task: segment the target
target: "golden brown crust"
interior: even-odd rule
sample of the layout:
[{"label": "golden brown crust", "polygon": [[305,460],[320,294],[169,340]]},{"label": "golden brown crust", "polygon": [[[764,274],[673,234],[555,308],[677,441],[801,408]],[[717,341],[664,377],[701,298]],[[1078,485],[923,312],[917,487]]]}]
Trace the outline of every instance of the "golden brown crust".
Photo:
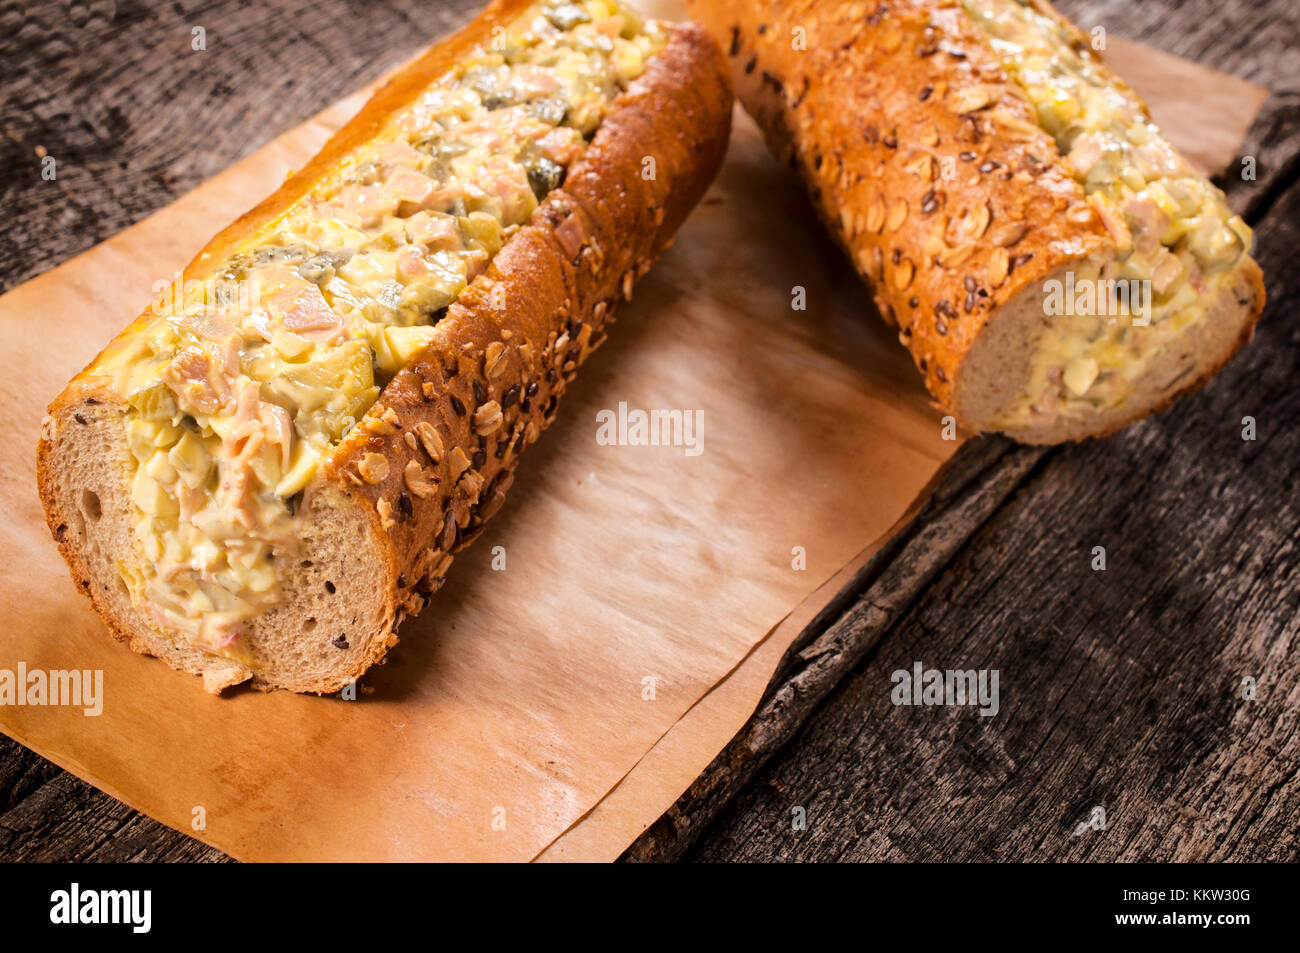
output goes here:
[{"label": "golden brown crust", "polygon": [[[731,104],[729,85],[718,47],[698,26],[676,26],[667,44],[624,95],[602,125],[584,158],[494,259],[488,271],[469,286],[439,325],[447,332],[392,380],[363,422],[335,454],[330,470],[359,486],[375,508],[404,570],[397,582],[404,613],[414,614],[445,575],[448,554],[468,545],[502,504],[521,451],[554,419],[557,403],[579,366],[604,339],[616,300],[631,296],[634,281],[648,270],[712,179],[726,150]],[[368,485],[359,468],[368,453],[381,455],[387,472],[380,482]],[[654,158],[652,178],[643,173],[645,157]]]},{"label": "golden brown crust", "polygon": [[[204,281],[248,240],[255,237],[263,226],[286,215],[317,186],[339,172],[338,163],[353,150],[372,139],[395,113],[412,103],[426,87],[489,36],[495,27],[507,25],[535,0],[493,0],[478,16],[456,33],[434,44],[421,56],[388,79],[352,119],[337,131],[305,166],[291,174],[277,190],[217,234],[187,264],[180,277],[181,282]],[[104,385],[94,375],[103,360],[135,334],[154,314],[151,306],[121,332],[75,377],[58,399],[71,403],[83,389],[93,393]],[[57,399],[50,409],[54,411],[59,404]]]},{"label": "golden brown crust", "polygon": [[1037,126],[1032,107],[1001,68],[991,48],[960,7],[927,0],[892,0],[888,3],[819,2],[811,0],[691,0],[690,11],[727,45],[740,99],[763,128],[775,153],[802,173],[820,217],[870,283],[882,315],[896,326],[938,402],[951,409],[961,363],[991,312],[1064,262],[1112,245],[1051,138]]},{"label": "golden brown crust", "polygon": [[[664,47],[613,105],[584,157],[570,169],[563,188],[553,191],[440,321],[434,342],[386,386],[378,401],[317,474],[306,494],[326,494],[334,505],[356,506],[364,512],[383,553],[373,570],[389,619],[363,649],[354,670],[295,690],[335,691],[384,657],[402,617],[417,612],[444,577],[453,552],[467,546],[501,505],[521,452],[554,417],[557,403],[580,363],[603,341],[614,301],[631,295],[633,281],[648,269],[715,175],[727,146],[732,100],[725,62],[712,39],[698,26],[674,26]],[[184,280],[203,278],[265,224],[283,215],[327,176],[338,159],[373,136],[389,118],[496,26],[516,16],[531,0],[496,2],[460,33],[439,44],[387,84],[310,162],[266,200],[215,237],[186,269]],[[114,634],[138,652],[151,650],[114,611],[110,599],[96,592],[91,565],[67,531],[50,468],[55,442],[45,434],[38,449],[38,481],[48,522],[75,581]],[[50,405],[50,414],[61,420],[89,402],[115,400],[98,368],[105,356],[124,344],[151,315],[149,311],[121,333]],[[166,655],[171,664],[203,675],[210,688],[242,680],[235,664],[183,650]],[[279,687],[276,679],[254,672],[254,687]]]}]

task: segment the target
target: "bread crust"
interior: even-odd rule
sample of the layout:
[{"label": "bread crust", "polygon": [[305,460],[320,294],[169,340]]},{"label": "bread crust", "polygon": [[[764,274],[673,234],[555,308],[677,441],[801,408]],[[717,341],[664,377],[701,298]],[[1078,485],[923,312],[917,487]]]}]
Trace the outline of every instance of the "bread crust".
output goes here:
[{"label": "bread crust", "polygon": [[[721,163],[729,133],[731,91],[717,46],[701,28],[676,26],[667,44],[611,110],[583,159],[494,258],[486,273],[471,283],[438,326],[443,333],[392,380],[360,426],[341,444],[329,464],[330,475],[357,484],[386,527],[399,566],[410,567],[396,581],[403,613],[419,611],[425,595],[442,582],[441,574],[430,575],[445,554],[463,549],[481,533],[484,522],[499,509],[521,452],[554,420],[557,404],[578,368],[604,340],[616,300],[631,297],[635,280],[646,273],[707,187]],[[367,486],[356,470],[367,453],[380,453],[389,463],[382,482]],[[502,408],[502,427],[485,436],[476,432],[476,414],[492,403]],[[435,462],[417,433],[424,422],[438,430],[446,449]],[[424,498],[412,490],[407,468],[413,464],[434,488]],[[453,448],[463,448],[472,465],[458,477]],[[653,179],[641,174],[646,155],[655,158]]]},{"label": "bread crust", "polygon": [[[729,55],[738,96],[761,127],[774,154],[802,175],[819,216],[871,287],[880,312],[900,333],[938,406],[971,430],[986,429],[987,421],[974,412],[961,384],[975,343],[1002,314],[1039,295],[1046,278],[1073,262],[1114,254],[1117,248],[1055,143],[1036,121],[1034,109],[960,5],[929,0],[846,2],[819,0],[687,0],[690,14],[708,27]],[[1228,317],[1229,335],[1210,335],[1216,347],[1177,394],[1196,388],[1215,372],[1248,337],[1263,305],[1262,286]],[[1103,435],[1170,404],[1176,394],[1082,426],[1020,430],[1011,435],[1030,442],[1053,442]],[[1087,39],[1044,1],[1032,5],[1069,29],[1077,44]],[[1249,258],[1240,268],[1246,281],[1259,270]]]},{"label": "bread crust", "polygon": [[[557,403],[578,367],[603,340],[617,299],[631,297],[633,283],[671,243],[672,236],[718,170],[729,136],[732,96],[724,59],[713,40],[699,26],[674,24],[665,45],[612,105],[583,158],[571,167],[562,187],[551,192],[436,326],[435,340],[390,381],[368,413],[320,468],[306,490],[306,501],[325,499],[360,513],[374,546],[371,569],[383,620],[328,673],[304,678],[274,665],[249,667],[201,652],[129,616],[91,565],[85,536],[74,530],[79,518],[60,481],[55,455],[75,419],[116,403],[101,367],[153,316],[150,309],[121,333],[53,401],[38,450],[38,483],[47,521],[75,581],[115,636],[137,651],[163,656],[172,666],[203,675],[210,691],[248,679],[260,689],[279,688],[320,693],[337,691],[384,657],[403,618],[418,612],[444,579],[453,554],[471,543],[504,500],[521,453],[555,417]],[[183,272],[182,280],[202,280],[265,225],[286,214],[330,175],[337,160],[378,133],[386,121],[473,47],[528,6],[532,0],[498,0],[460,32],[438,44],[387,83],[315,158],[264,201],[213,238]],[[646,156],[654,157],[653,176],[642,175]],[[373,454],[378,465],[358,467]]]}]

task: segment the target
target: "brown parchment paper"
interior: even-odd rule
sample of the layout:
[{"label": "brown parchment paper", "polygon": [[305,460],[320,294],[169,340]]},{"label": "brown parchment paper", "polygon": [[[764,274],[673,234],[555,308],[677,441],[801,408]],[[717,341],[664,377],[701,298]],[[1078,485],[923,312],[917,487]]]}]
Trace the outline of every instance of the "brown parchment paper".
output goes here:
[{"label": "brown parchment paper", "polygon": [[[87,717],[80,708],[0,705],[0,730],[124,801],[243,860],[608,858],[615,855],[676,798],[748,716],[785,645],[835,589],[825,581],[864,557],[862,546],[884,535],[952,452],[906,355],[871,313],[868,295],[814,223],[797,185],[768,158],[752,125],[740,114],[728,165],[669,253],[640,285],[610,339],[571,387],[557,422],[527,456],[509,501],[421,618],[406,623],[389,663],[366,675],[358,701],[242,691],[220,700],[204,694],[199,681],[115,644],[72,585],[44,525],[34,488],[34,446],[46,403],[147,300],[154,281],[171,277],[216,229],[264,196],[361,105],[361,94],[341,102],[140,224],[0,298],[0,352],[16,372],[0,381],[0,427],[13,436],[0,449],[0,603],[0,671],[93,669],[104,673],[103,714]],[[688,457],[681,448],[598,446],[596,413],[627,406],[703,411],[703,453]],[[794,288],[806,289],[807,310],[790,308]],[[496,546],[505,549],[505,570],[490,568]],[[805,552],[805,568],[792,568],[795,546]],[[1222,143],[1225,163],[1240,139]]]},{"label": "brown parchment paper", "polygon": [[[765,691],[772,674],[789,644],[880,546],[889,534],[873,543],[797,607],[735,669],[689,710],[626,777],[587,815],[540,854],[538,860],[613,860],[655,819],[669,808],[748,720]],[[1235,174],[1237,153],[1269,91],[1265,88],[1141,44],[1111,36],[1104,55],[1108,63],[1144,98],[1154,119],[1201,172]],[[744,121],[747,132],[737,131],[737,139],[758,134]]]}]

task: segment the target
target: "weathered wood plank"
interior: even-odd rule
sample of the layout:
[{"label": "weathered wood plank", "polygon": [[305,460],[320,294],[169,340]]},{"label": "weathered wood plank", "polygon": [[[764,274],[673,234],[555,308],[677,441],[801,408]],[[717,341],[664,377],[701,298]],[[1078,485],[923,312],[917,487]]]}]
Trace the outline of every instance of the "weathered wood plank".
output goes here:
[{"label": "weathered wood plank", "polygon": [[[8,217],[0,242],[0,290],[6,289],[109,236],[185,192],[279,133],[400,62],[432,37],[467,17],[477,0],[431,4],[410,0],[360,6],[347,0],[276,0],[252,6],[227,0],[146,4],[132,0],[71,5],[55,0],[0,4],[0,51],[6,96],[0,102],[0,202]],[[1296,9],[1282,0],[1259,4],[1156,0],[1137,5],[1115,0],[1073,0],[1059,4],[1088,27],[1097,24],[1269,85],[1278,92],[1244,150],[1259,157],[1259,182],[1226,181],[1238,207],[1260,212],[1281,194],[1298,173],[1295,134],[1299,112]],[[223,855],[140,816],[20,747],[0,737],[0,856],[33,859],[220,859]],[[825,643],[808,659],[793,659],[768,696],[770,701],[795,679],[826,688],[826,672],[839,670],[852,646]],[[952,568],[942,568],[917,605],[930,607],[955,573],[1008,572],[1000,562],[964,550]],[[1296,815],[1283,785],[1236,822],[1253,831]],[[977,466],[977,453],[1003,459],[982,477],[991,487],[1030,452],[985,442],[963,452],[961,465]],[[872,717],[877,699],[845,698],[843,685],[812,722],[843,703],[855,732]],[[1018,604],[1027,618],[1037,603],[1017,589],[1013,576],[984,581],[1013,614]],[[757,847],[720,847],[731,813],[703,844],[699,856],[765,856]],[[796,692],[786,718],[765,725],[764,741],[796,728],[810,706]],[[697,814],[683,831],[694,837],[734,788],[737,771],[714,787],[712,812]],[[41,181],[35,149],[39,144],[60,161],[58,185]],[[825,825],[806,834],[836,851],[852,841],[843,829]],[[1194,483],[1181,488],[1204,508],[1214,503],[1213,486]],[[111,7],[116,13],[84,22],[70,10]],[[1060,492],[1035,470],[1026,492]],[[825,742],[809,754],[812,775],[826,768]],[[207,29],[207,51],[189,49],[194,26]],[[659,853],[685,850],[690,838],[666,838]],[[1242,563],[1242,572],[1276,572],[1277,563]],[[1095,616],[1094,625],[1123,623],[1123,613]],[[868,667],[893,640],[897,628],[865,663]],[[1032,554],[1050,543],[1034,536]],[[1123,543],[1129,528],[1110,528]],[[809,747],[801,740],[781,758]],[[844,798],[830,784],[822,796]],[[958,480],[970,494],[984,488]],[[740,768],[752,774],[757,759]]]},{"label": "weathered wood plank", "polygon": [[[1257,180],[1228,175],[1220,180],[1234,205],[1252,221],[1258,220],[1296,179],[1300,152],[1300,77],[1289,65],[1296,55],[1291,38],[1300,30],[1300,10],[1269,9],[1271,4],[1174,3],[1163,0],[1135,5],[1109,0],[1065,0],[1057,5],[1087,29],[1101,24],[1114,33],[1138,39],[1269,86],[1275,92],[1253,126],[1242,153],[1257,156]],[[786,691],[798,697],[801,673],[778,672],[768,696],[755,717],[665,817],[650,828],[624,856],[635,861],[680,858],[737,785],[771,755],[773,745],[794,735],[810,705],[807,700],[791,709],[771,703]],[[870,589],[842,621],[842,636],[821,663],[826,671],[840,672],[849,653],[858,653],[886,636]],[[723,812],[716,828],[705,835],[696,855],[713,859],[758,859],[766,856],[756,841],[737,841],[732,833],[771,771],[765,771],[736,805]],[[826,746],[812,747],[802,737],[777,763],[796,762],[811,772],[857,784],[827,752]],[[1030,584],[1012,574],[988,595],[1012,610],[1030,605],[1034,594],[1016,587]],[[849,843],[856,833],[839,830],[807,835],[811,855],[823,860],[837,855],[828,845]],[[1038,478],[1026,485],[1026,492],[1046,494],[1046,513],[1061,505],[1051,487]],[[918,604],[943,603],[941,592],[952,571],[945,571]],[[1088,445],[1098,455],[1096,466],[1122,450],[1106,442]],[[1051,524],[1023,527],[1036,547]],[[978,442],[963,448],[957,460],[987,452]],[[942,803],[930,800],[928,806],[940,823],[945,815]],[[764,800],[764,820],[779,825],[770,801]],[[855,738],[860,728],[840,722],[836,727]],[[943,516],[928,510],[917,518],[921,524]],[[861,696],[853,696],[863,718],[869,710]],[[1284,234],[1274,239],[1282,249],[1294,246]],[[976,525],[953,523],[954,531],[972,532]],[[824,698],[827,686],[821,681],[810,688]],[[841,686],[832,696],[837,701],[853,689]],[[1275,277],[1286,264],[1280,260],[1271,268]],[[1124,539],[1124,526],[1113,528],[1116,538]],[[1188,506],[1189,518],[1197,515],[1197,506]],[[821,633],[815,622],[806,635]],[[1060,451],[1052,451],[1042,459],[1053,460]],[[996,465],[986,479],[997,480]],[[787,658],[787,669],[798,659]],[[1217,388],[1233,386],[1216,381]]]},{"label": "weathered wood plank", "polygon": [[[182,195],[279,134],[394,67],[430,41],[456,27],[482,5],[477,0],[407,1],[360,5],[348,0],[292,0],[147,3],[125,0],[70,4],[60,0],[0,2],[0,205],[6,213],[0,234],[0,291],[6,290],[103,240]],[[0,736],[0,858],[38,860],[219,860],[225,855],[138,814],[6,738]],[[38,145],[57,160],[55,181],[42,180]],[[191,49],[194,27],[205,28],[206,51]]]},{"label": "weathered wood plank", "polygon": [[0,816],[23,800],[34,791],[61,773],[59,768],[5,736],[0,736]]},{"label": "weathered wood plank", "polygon": [[[0,856],[7,861],[69,862],[92,861],[229,861],[225,854],[151,820],[63,771],[59,773],[0,816]],[[4,738],[6,747],[19,747],[14,743]]]},{"label": "weathered wood plank", "polygon": [[[1054,450],[887,632],[852,674],[705,833],[690,856],[707,860],[1295,860],[1300,854],[1300,550],[1300,392],[1293,383],[1300,360],[1300,281],[1289,264],[1300,237],[1300,186],[1294,186],[1258,227],[1261,263],[1270,277],[1270,311],[1254,343],[1198,396],[1109,440]],[[918,661],[937,669],[998,669],[1002,710],[986,719],[970,708],[894,707],[891,674]],[[677,856],[692,829],[640,840],[629,857]],[[790,732],[792,720],[764,712],[764,723],[749,726],[742,738]],[[701,779],[669,817],[686,811],[698,830]],[[1105,812],[1106,830],[1075,830],[1098,806]],[[872,599],[857,606],[846,619],[868,619],[879,612]],[[1243,440],[1243,417],[1257,420],[1258,440]],[[808,830],[791,829],[794,808],[806,811]],[[1091,568],[1095,546],[1105,547],[1106,570]],[[1247,677],[1258,686],[1254,700],[1241,697]],[[798,688],[799,672],[780,691]]]},{"label": "weathered wood plank", "polygon": [[[25,0],[0,6],[0,58],[5,96],[0,97],[0,205],[5,211],[5,227],[0,232],[0,291],[6,290],[109,237],[185,193],[296,124],[390,70],[437,37],[458,26],[482,5],[475,0],[397,0],[363,5],[345,0],[274,0],[253,4],[232,0],[161,3],[121,0],[69,4],[64,0]],[[55,181],[42,180],[39,146],[57,161]],[[205,50],[192,50],[193,30],[203,28]],[[81,10],[116,11],[83,18]]]}]

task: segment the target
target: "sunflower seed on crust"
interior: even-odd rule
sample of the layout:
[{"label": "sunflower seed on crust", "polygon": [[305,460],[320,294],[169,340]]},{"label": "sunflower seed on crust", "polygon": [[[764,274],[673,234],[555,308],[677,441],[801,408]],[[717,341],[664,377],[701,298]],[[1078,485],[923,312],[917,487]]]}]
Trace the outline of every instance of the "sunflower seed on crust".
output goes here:
[{"label": "sunflower seed on crust", "polygon": [[369,484],[377,484],[381,482],[387,477],[389,468],[387,458],[381,454],[371,452],[366,454],[357,465],[358,474]]},{"label": "sunflower seed on crust", "polygon": [[907,200],[900,198],[893,205],[890,210],[886,224],[886,229],[891,232],[897,230],[904,223],[907,218],[909,209]]},{"label": "sunflower seed on crust", "polygon": [[484,375],[492,380],[504,372],[505,366],[502,360],[505,353],[505,347],[500,341],[494,341],[487,346],[484,359]]},{"label": "sunflower seed on crust", "polygon": [[480,436],[487,436],[501,428],[503,420],[502,410],[498,401],[492,400],[482,404],[474,413],[474,424],[475,432]]},{"label": "sunflower seed on crust", "polygon": [[421,421],[415,425],[415,432],[422,447],[433,462],[439,462],[443,453],[443,441],[436,428],[427,421]]},{"label": "sunflower seed on crust", "polygon": [[1010,266],[1010,257],[1005,249],[999,247],[994,250],[989,259],[988,274],[988,281],[989,285],[996,288],[1006,279]]},{"label": "sunflower seed on crust", "polygon": [[470,466],[470,461],[464,450],[458,446],[452,449],[449,455],[449,462],[452,481],[457,480]]},{"label": "sunflower seed on crust", "polygon": [[410,493],[418,498],[425,498],[435,492],[436,486],[435,482],[431,481],[419,463],[415,460],[410,460],[406,465],[403,475],[404,482]]}]

